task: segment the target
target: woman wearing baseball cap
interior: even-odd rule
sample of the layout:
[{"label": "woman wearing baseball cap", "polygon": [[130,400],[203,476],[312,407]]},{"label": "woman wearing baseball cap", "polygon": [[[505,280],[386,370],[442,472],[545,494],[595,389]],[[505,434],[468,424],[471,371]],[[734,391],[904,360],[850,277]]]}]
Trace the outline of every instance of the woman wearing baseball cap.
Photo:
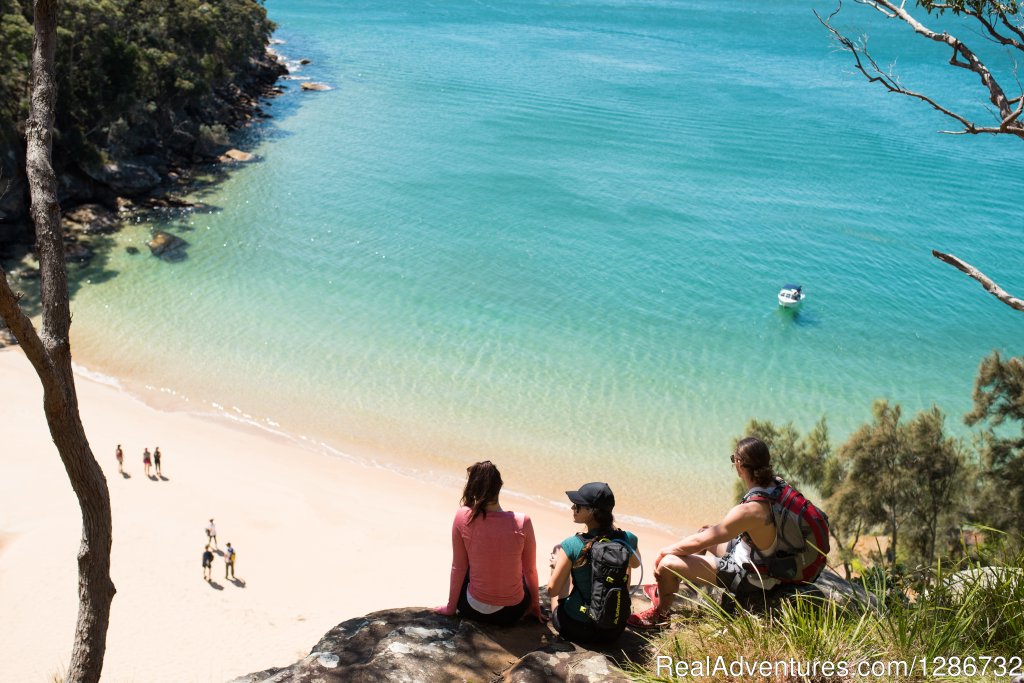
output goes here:
[{"label": "woman wearing baseball cap", "polygon": [[600,627],[588,617],[587,610],[591,603],[592,570],[589,558],[591,546],[595,539],[609,537],[624,542],[631,551],[629,566],[634,569],[640,566],[640,559],[637,553],[638,539],[632,532],[615,529],[612,511],[615,504],[614,494],[606,483],[590,482],[573,491],[565,491],[572,504],[573,522],[586,525],[586,531],[566,538],[555,550],[553,567],[548,589],[551,600],[552,622],[562,637],[578,643],[605,643],[615,641],[625,629],[625,623],[613,628]]}]

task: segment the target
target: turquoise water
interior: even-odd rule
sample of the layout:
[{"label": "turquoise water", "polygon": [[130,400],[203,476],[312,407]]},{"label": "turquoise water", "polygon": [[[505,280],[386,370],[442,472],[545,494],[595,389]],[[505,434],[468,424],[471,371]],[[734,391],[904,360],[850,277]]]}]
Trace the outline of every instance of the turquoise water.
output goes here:
[{"label": "turquoise water", "polygon": [[[977,363],[991,348],[1022,354],[1024,318],[930,255],[932,247],[952,252],[986,270],[1010,291],[1024,291],[1019,141],[936,135],[947,121],[922,105],[885,94],[852,75],[848,58],[836,53],[805,2],[676,2],[327,2],[267,0],[283,56],[313,60],[295,75],[330,84],[330,92],[301,93],[295,80],[270,108],[276,118],[240,139],[261,157],[200,198],[218,210],[170,219],[160,226],[190,241],[189,258],[172,264],[122,249],[146,241],[150,225],[124,230],[105,264],[87,269],[74,303],[75,352],[80,362],[133,388],[156,390],[191,409],[236,415],[316,444],[426,476],[459,478],[466,463],[489,457],[500,465],[510,488],[555,500],[569,487],[593,479],[611,481],[623,511],[675,526],[723,506],[712,497],[730,492],[729,446],[751,416],[810,426],[824,412],[839,440],[868,417],[871,401],[884,396],[914,411],[937,402],[955,428],[968,406]],[[897,45],[907,84],[942,92],[953,105],[970,107],[978,84],[942,66],[948,57],[856,7],[844,9],[847,26],[870,31],[877,51]],[[809,298],[796,316],[777,309],[775,294],[786,281],[803,282]]]}]

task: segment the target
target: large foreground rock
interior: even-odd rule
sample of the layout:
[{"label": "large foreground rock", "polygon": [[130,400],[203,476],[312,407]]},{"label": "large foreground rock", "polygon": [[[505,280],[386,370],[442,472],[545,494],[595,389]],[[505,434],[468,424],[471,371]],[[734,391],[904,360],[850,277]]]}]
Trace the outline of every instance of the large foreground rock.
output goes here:
[{"label": "large foreground rock", "polygon": [[326,634],[305,658],[288,667],[263,671],[235,679],[232,683],[375,683],[389,681],[416,683],[444,683],[458,681],[503,681],[507,683],[625,683],[629,680],[616,666],[643,656],[647,641],[628,630],[614,648],[602,651],[587,650],[557,638],[549,626],[528,619],[511,628],[492,627],[467,620],[440,616],[428,609],[405,608],[380,611],[341,623]]},{"label": "large foreground rock", "polygon": [[[479,682],[489,683],[625,683],[631,680],[620,668],[628,663],[648,661],[653,653],[646,634],[637,634],[628,629],[614,646],[590,650],[560,639],[551,627],[527,618],[511,628],[492,627],[461,619],[441,616],[426,608],[407,608],[379,611],[341,623],[329,631],[303,659],[287,667],[270,669],[237,678],[230,683],[373,683],[384,682],[419,683]],[[812,592],[825,599],[848,603],[870,602],[866,595],[834,573],[825,572]],[[633,598],[633,611],[645,610],[651,603],[639,590]],[[542,604],[548,603],[542,589]]]}]

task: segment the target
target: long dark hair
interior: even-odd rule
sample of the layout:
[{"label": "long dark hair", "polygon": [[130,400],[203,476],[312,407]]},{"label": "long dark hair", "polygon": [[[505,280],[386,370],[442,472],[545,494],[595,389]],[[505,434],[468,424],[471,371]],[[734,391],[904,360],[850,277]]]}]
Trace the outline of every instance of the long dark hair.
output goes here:
[{"label": "long dark hair", "polygon": [[748,437],[739,441],[736,446],[735,455],[742,467],[748,471],[752,479],[757,486],[764,487],[770,486],[776,477],[770,464],[770,454],[767,445],[759,439],[752,437]]},{"label": "long dark hair", "polygon": [[467,468],[468,476],[461,501],[462,505],[469,507],[472,511],[469,522],[472,522],[481,512],[486,518],[486,505],[497,499],[503,484],[500,473],[496,466],[490,460],[475,463]]}]

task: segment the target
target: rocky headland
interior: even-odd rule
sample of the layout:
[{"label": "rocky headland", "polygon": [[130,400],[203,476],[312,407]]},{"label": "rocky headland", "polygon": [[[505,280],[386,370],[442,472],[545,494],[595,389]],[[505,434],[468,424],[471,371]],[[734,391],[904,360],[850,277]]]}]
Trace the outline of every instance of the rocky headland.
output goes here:
[{"label": "rocky headland", "polygon": [[[161,208],[191,206],[179,198],[179,193],[188,187],[197,168],[217,164],[243,163],[252,159],[251,153],[229,148],[228,134],[256,120],[270,117],[267,108],[273,103],[267,100],[283,92],[276,82],[289,71],[275,53],[268,51],[249,60],[249,67],[239,78],[210,92],[201,106],[163,113],[152,118],[148,125],[131,127],[120,136],[117,145],[104,150],[104,160],[61,157],[56,151],[54,156],[65,237],[65,253],[69,261],[87,261],[93,253],[90,237],[117,231],[122,221],[139,213]],[[31,245],[34,236],[28,212],[29,204],[28,186],[24,169],[24,149],[23,143],[0,148],[0,253],[16,245]]]}]

